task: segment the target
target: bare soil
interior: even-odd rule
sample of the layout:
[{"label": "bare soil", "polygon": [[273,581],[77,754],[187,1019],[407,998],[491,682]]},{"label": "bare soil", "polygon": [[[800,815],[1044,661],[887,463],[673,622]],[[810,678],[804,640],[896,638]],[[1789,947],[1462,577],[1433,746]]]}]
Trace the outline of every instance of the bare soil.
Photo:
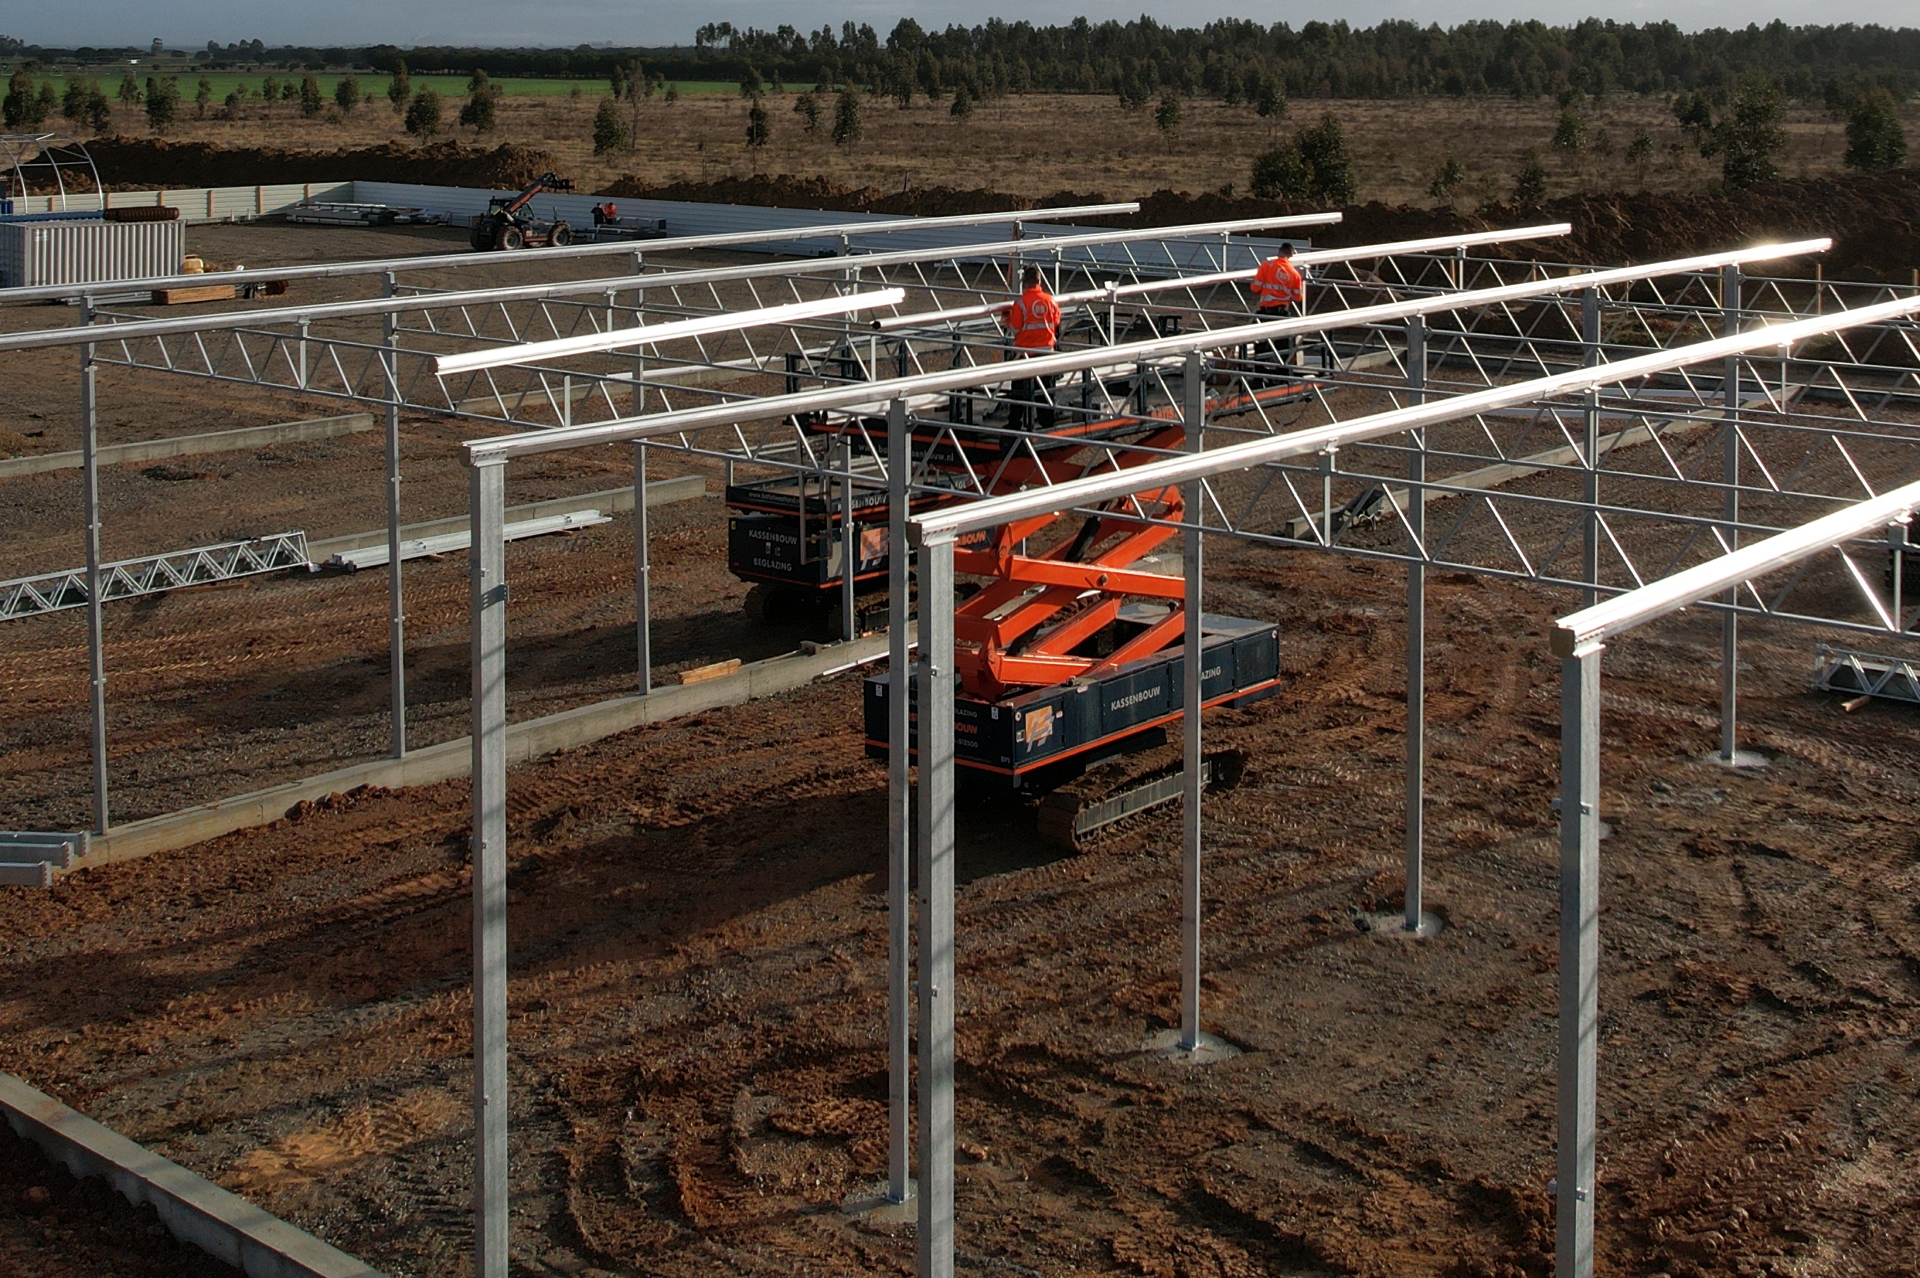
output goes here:
[{"label": "bare soil", "polygon": [[0,1270],[24,1278],[90,1278],[111,1273],[133,1278],[236,1278],[240,1272],[171,1237],[150,1205],[135,1207],[100,1179],[75,1179],[65,1168],[0,1122]]},{"label": "bare soil", "polygon": [[[1202,1274],[1547,1274],[1554,1105],[1557,693],[1541,597],[1465,578],[1431,591],[1429,893],[1448,928],[1425,945],[1362,933],[1356,916],[1397,906],[1402,761],[1399,574],[1307,556],[1222,552],[1214,607],[1281,621],[1288,686],[1277,699],[1214,719],[1213,738],[1252,751],[1249,780],[1208,803],[1207,1027],[1243,1054],[1197,1071],[1140,1052],[1177,1015],[1176,827],[1156,818],[1077,858],[1040,844],[1019,807],[973,799],[960,821],[960,1241],[967,1272]],[[518,770],[513,783],[511,900],[515,1254],[524,1273],[903,1273],[912,1262],[909,1233],[842,1218],[835,1205],[880,1174],[884,1160],[884,774],[860,754],[857,684],[846,677],[785,697],[642,730]],[[1851,716],[1803,690],[1803,635],[1752,637],[1746,719],[1769,768],[1732,774],[1700,759],[1714,744],[1712,623],[1679,619],[1607,657],[1600,1229],[1604,1274],[1893,1273],[1914,1254],[1920,1172],[1913,1037],[1920,978],[1911,899],[1919,860],[1908,814],[1920,791],[1911,714],[1875,705]],[[398,1275],[462,1272],[469,1148],[467,785],[355,797],[263,830],[0,898],[0,1065]]]}]

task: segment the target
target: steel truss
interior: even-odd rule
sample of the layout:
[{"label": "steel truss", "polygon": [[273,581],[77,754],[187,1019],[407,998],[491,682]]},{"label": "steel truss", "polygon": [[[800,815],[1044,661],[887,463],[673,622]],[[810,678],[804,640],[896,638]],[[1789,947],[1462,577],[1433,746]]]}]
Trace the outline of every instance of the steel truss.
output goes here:
[{"label": "steel truss", "polygon": [[[292,568],[311,568],[304,531],[293,531],[99,565],[101,601],[119,600]],[[0,621],[85,606],[91,597],[87,570],[80,569],[0,582]]]},{"label": "steel truss", "polygon": [[[1139,444],[1106,438],[1083,448],[1078,479],[1035,465],[1035,488],[906,517],[906,494],[986,494],[990,478],[964,464],[937,475],[923,457],[964,437],[1003,437],[1002,456],[1038,461],[1018,432],[982,423],[984,396],[965,369],[891,379],[468,444],[476,519],[496,519],[504,465],[517,456],[621,440],[798,472],[826,483],[889,485],[893,544],[919,546],[921,781],[917,806],[919,877],[919,1273],[944,1278],[953,1272],[953,716],[955,541],[964,534],[1063,509],[1187,533],[1186,613],[1202,614],[1201,533],[1404,563],[1409,573],[1408,931],[1421,934],[1420,842],[1424,575],[1435,566],[1529,581],[1601,599],[1733,550],[1741,538],[1904,482],[1920,459],[1917,299],[1869,289],[1742,278],[1743,254],[1616,272],[1556,273],[1460,260],[1447,284],[1493,284],[1440,297],[1402,286],[1388,302],[1033,361],[1025,369],[1068,376],[1134,365],[1122,404],[1144,426],[1179,416],[1195,451],[1138,457]],[[1591,1274],[1591,893],[1580,894],[1594,856],[1593,781],[1583,771],[1566,792],[1577,814],[1570,930],[1576,991],[1563,985],[1562,1138],[1559,1273]],[[490,742],[504,724],[503,556],[482,548],[474,576],[476,847],[504,861],[504,755]],[[1735,577],[1724,650],[1723,745],[1733,751],[1735,614],[1744,611],[1904,635],[1912,615],[1883,600],[1839,538],[1831,542],[1857,595],[1787,602],[1802,574],[1767,597]],[[1183,827],[1182,1048],[1200,1058],[1200,724],[1186,723],[1187,803]],[[1321,346],[1313,371],[1331,382],[1312,426],[1271,418],[1246,392],[1302,369],[1277,343],[1306,338]],[[892,947],[893,1196],[904,1199],[904,919],[895,919]],[[904,727],[895,730],[890,803],[894,910],[902,910],[908,804]],[[477,972],[476,1041],[504,1040],[504,949]],[[1170,484],[1189,486],[1179,518],[1135,496]],[[837,411],[850,418],[822,442],[807,425]],[[905,669],[905,628],[895,627],[893,664]],[[753,440],[747,425],[770,417],[784,424]],[[483,1231],[505,1208],[481,1196]],[[1920,484],[1877,500],[1920,501]],[[893,445],[873,445],[882,410]],[[504,1186],[504,1165],[492,1165],[481,1183]],[[1568,715],[1584,714],[1592,693],[1581,691]],[[495,908],[476,891],[477,924]],[[903,449],[909,430],[929,448]]]}]

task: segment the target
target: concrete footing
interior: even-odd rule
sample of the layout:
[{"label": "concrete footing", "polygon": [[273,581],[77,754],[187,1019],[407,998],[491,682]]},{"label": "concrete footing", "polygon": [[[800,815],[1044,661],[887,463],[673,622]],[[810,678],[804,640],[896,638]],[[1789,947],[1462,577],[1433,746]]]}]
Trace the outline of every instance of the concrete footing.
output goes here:
[{"label": "concrete footing", "polygon": [[[785,692],[885,655],[889,639],[883,634],[748,664],[730,676],[605,701],[509,726],[507,750],[509,766],[598,740],[632,728]],[[392,788],[433,784],[469,774],[473,756],[469,737],[412,751],[403,759],[381,759],[124,825],[93,836],[90,850],[74,871],[186,847],[242,829],[268,824],[283,817],[302,800],[317,800],[364,785]]]}]

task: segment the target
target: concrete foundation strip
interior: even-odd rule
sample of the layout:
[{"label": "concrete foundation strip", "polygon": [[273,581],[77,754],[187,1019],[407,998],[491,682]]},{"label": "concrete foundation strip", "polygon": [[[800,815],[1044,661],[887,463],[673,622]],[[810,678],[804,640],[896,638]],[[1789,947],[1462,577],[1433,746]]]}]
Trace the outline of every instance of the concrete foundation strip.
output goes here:
[{"label": "concrete foundation strip", "polygon": [[0,1109],[12,1129],[79,1177],[102,1177],[133,1204],[151,1203],[165,1227],[177,1238],[242,1271],[251,1278],[384,1278],[377,1270],[82,1115],[9,1074],[0,1074]]},{"label": "concrete foundation strip", "polygon": [[[682,686],[661,687],[646,695],[629,695],[509,726],[507,753],[510,766],[579,746],[637,727],[790,691],[821,677],[885,656],[889,640],[882,634],[751,663],[729,675]],[[314,801],[364,785],[392,788],[427,785],[469,775],[472,759],[471,739],[464,737],[409,753],[405,758],[378,760],[125,825],[92,836],[91,850],[76,870],[139,858],[203,842],[238,830],[265,825],[282,818],[302,800]]]},{"label": "concrete foundation strip", "polygon": [[[507,510],[508,524],[535,519],[545,519],[592,510],[616,514],[633,509],[633,490],[632,486],[532,503]],[[334,556],[388,543],[386,529],[380,529],[309,542],[309,554],[315,563],[324,563]],[[699,497],[705,494],[705,479],[698,475],[687,475],[648,484],[648,509]],[[420,540],[469,532],[466,515],[402,526],[402,540]]]},{"label": "concrete foundation strip", "polygon": [[[323,440],[374,429],[375,423],[372,414],[359,413],[231,430],[111,445],[99,449],[99,463],[103,466],[259,448],[275,444]],[[82,464],[82,452],[74,451],[16,457],[0,460],[0,480],[64,469],[79,469]]]}]

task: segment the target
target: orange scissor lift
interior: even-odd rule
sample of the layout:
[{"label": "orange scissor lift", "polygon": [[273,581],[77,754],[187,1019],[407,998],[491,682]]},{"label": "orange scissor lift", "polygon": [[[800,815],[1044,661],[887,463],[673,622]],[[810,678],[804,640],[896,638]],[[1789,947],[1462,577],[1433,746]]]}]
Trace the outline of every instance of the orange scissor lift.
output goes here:
[{"label": "orange scissor lift", "polygon": [[[955,574],[984,583],[955,607],[956,761],[973,781],[1039,797],[1041,832],[1076,847],[1113,823],[1179,796],[1180,751],[1167,745],[1167,729],[1184,714],[1184,581],[1162,570],[1154,552],[1173,537],[1186,505],[1177,487],[1136,492],[1088,516],[1049,514],[1004,525],[955,549]],[[1182,449],[1187,433],[1170,407],[1146,417],[1115,418],[1024,435],[1026,458],[1000,464],[990,490],[1011,492],[1084,474],[1081,454],[1089,441],[1125,438],[1130,447],[1116,459],[1122,468]],[[1246,704],[1270,693],[1278,684],[1278,635],[1273,624],[1209,614],[1203,617],[1203,705]],[[1292,382],[1248,393],[1209,399],[1208,418],[1305,399],[1320,390],[1316,382]],[[868,754],[886,755],[891,673],[866,680],[864,721]],[[1232,751],[1207,758],[1211,784],[1232,785],[1244,761]],[[943,422],[933,433],[915,432],[916,454],[962,434]],[[975,436],[959,446],[1003,455],[1009,439]]]}]

